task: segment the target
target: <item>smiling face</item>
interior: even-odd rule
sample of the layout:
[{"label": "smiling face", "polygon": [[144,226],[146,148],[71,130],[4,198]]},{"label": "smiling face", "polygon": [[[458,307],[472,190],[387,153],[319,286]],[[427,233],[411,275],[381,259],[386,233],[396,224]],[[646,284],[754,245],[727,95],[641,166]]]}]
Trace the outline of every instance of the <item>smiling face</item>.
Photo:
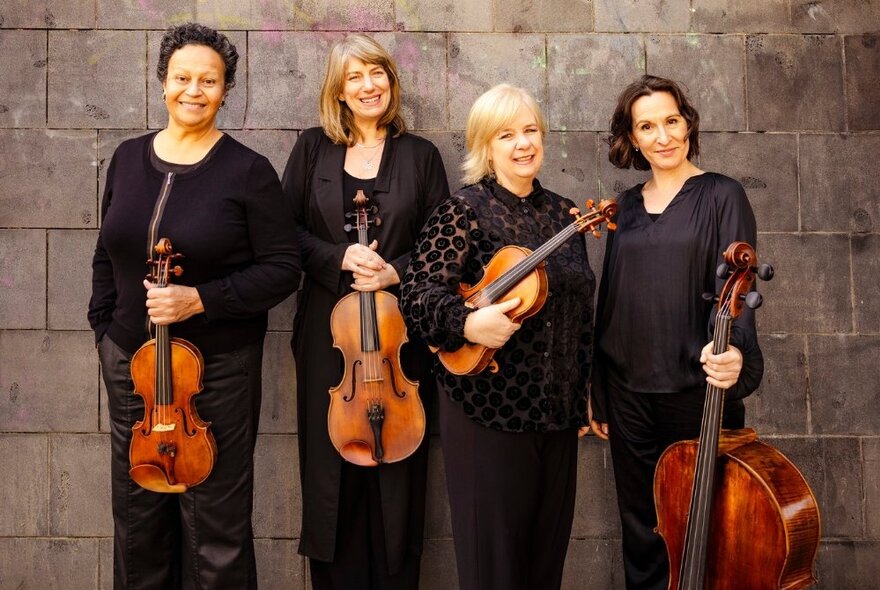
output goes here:
[{"label": "smiling face", "polygon": [[680,112],[674,96],[667,92],[655,92],[649,95],[641,97],[633,103],[631,110],[633,124],[630,137],[635,147],[639,149],[653,170],[675,171],[688,163],[687,156],[689,151],[688,130],[687,122]]},{"label": "smiling face", "polygon": [[388,74],[382,66],[377,64],[368,64],[355,57],[350,57],[346,66],[343,79],[343,86],[338,98],[346,104],[352,112],[356,126],[361,126],[377,123],[386,112],[391,101],[390,80]]},{"label": "smiling face", "polygon": [[163,84],[165,103],[169,113],[169,127],[176,126],[187,129],[195,129],[214,126],[217,112],[223,101],[225,94],[225,65],[221,56],[212,48],[202,45],[186,45],[173,52],[168,63],[168,72]]},{"label": "smiling face", "polygon": [[534,112],[525,104],[521,104],[512,122],[496,133],[489,144],[489,160],[500,185],[519,196],[526,196],[531,193],[533,181],[536,177],[541,167],[543,159],[543,140],[541,131]]}]

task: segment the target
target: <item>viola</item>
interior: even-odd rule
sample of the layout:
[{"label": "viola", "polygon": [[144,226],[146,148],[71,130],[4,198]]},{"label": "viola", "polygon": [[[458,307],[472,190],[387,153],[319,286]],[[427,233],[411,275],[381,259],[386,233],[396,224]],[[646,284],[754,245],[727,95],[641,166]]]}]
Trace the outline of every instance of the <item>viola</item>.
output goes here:
[{"label": "viola", "polygon": [[[129,454],[131,467],[130,476],[138,485],[150,491],[164,493],[181,493],[205,480],[211,472],[217,456],[216,442],[209,429],[210,424],[200,418],[195,407],[195,396],[201,391],[204,363],[201,353],[193,344],[183,339],[170,337],[168,325],[156,326],[156,336],[144,344],[134,355],[130,363],[135,392],[144,400],[144,418],[134,425]],[[147,278],[162,288],[168,287],[171,275],[180,276],[183,272],[180,266],[173,263],[182,256],[173,252],[171,242],[166,238],[161,238],[155,246],[156,259],[148,261],[151,271]]]},{"label": "viola", "polygon": [[[505,313],[512,321],[519,323],[538,313],[546,302],[548,290],[548,281],[543,261],[574,235],[591,230],[595,237],[600,237],[599,227],[604,221],[611,232],[617,228],[611,220],[617,212],[617,203],[612,200],[601,200],[597,208],[592,200],[586,200],[586,213],[576,214],[573,222],[534,251],[524,247],[512,245],[499,249],[484,268],[482,277],[476,285],[461,283],[457,291],[463,298],[467,307],[477,309],[519,297],[521,301],[517,307]],[[454,352],[431,347],[448,371],[458,375],[477,375],[488,367],[492,373],[499,371],[499,367],[493,356],[496,350],[476,343],[467,342]]]},{"label": "viola", "polygon": [[[758,440],[754,429],[721,430],[724,390],[708,384],[699,439],[676,442],[662,454],[655,471],[654,495],[658,518],[657,530],[666,544],[670,565],[669,590],[742,590],[797,590],[815,583],[812,570],[819,542],[820,518],[815,496],[798,468],[777,449]],[[713,354],[727,351],[732,320],[741,314],[743,303],[754,310],[762,304],[762,296],[751,288],[755,275],[764,280],[772,279],[773,267],[758,264],[755,250],[745,242],[733,242],[724,253],[725,263],[718,268],[719,279],[729,275],[719,297],[713,341]]]},{"label": "viola", "polygon": [[[401,369],[400,348],[408,341],[404,321],[395,296],[383,290],[368,292],[355,292],[345,295],[334,307],[330,320],[334,347],[340,350],[344,359],[344,374],[339,384],[329,390],[328,426],[331,442],[344,459],[356,465],[371,466],[399,461],[411,455],[419,446],[424,438],[426,423],[425,413],[418,391],[418,383],[408,379]],[[381,223],[376,206],[368,206],[369,201],[361,189],[354,197],[356,225],[346,224],[345,231],[358,230],[358,244],[369,245],[368,228]]]}]

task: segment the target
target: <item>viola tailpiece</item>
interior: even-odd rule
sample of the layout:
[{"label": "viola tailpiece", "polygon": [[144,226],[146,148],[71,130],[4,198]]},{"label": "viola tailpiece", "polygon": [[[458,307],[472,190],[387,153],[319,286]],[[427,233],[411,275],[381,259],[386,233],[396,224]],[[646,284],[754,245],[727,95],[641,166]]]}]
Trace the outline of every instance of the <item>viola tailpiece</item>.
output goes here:
[{"label": "viola tailpiece", "polygon": [[[674,443],[661,455],[655,472],[654,495],[658,521],[657,531],[666,544],[670,565],[669,590],[732,590],[746,588],[758,590],[796,590],[813,584],[812,568],[818,546],[819,532],[819,513],[814,494],[797,468],[778,450],[758,440],[754,429],[721,430],[724,390],[708,384],[699,439]],[[756,309],[762,304],[762,296],[751,288],[756,277],[769,281],[773,276],[772,266],[758,263],[754,249],[745,242],[733,242],[724,253],[724,262],[717,270],[717,277],[727,279],[718,297],[707,293],[703,298],[718,302],[712,352],[719,355],[728,349],[732,322],[745,308]]]},{"label": "viola tailpiece", "polygon": [[[204,363],[201,353],[193,344],[183,339],[170,337],[168,325],[155,326],[155,337],[146,343],[136,352],[131,361],[131,373],[136,393],[144,399],[144,418],[132,427],[133,434],[129,450],[131,478],[142,487],[151,491],[165,493],[181,493],[205,480],[212,470],[217,454],[216,444],[209,428],[210,424],[203,421],[196,412],[194,396],[201,391]],[[180,276],[183,271],[176,263],[182,255],[172,252],[171,241],[162,237],[155,246],[157,257],[148,261],[151,271],[146,277],[162,289],[169,285],[171,276]]]}]

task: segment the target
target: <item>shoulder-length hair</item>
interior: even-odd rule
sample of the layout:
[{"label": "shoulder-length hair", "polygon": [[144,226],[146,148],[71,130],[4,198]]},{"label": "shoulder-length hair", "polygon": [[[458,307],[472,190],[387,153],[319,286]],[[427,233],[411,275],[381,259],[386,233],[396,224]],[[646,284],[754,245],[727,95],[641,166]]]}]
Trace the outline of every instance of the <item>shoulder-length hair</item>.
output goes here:
[{"label": "shoulder-length hair", "polygon": [[400,113],[400,93],[399,76],[396,64],[390,54],[370,36],[362,33],[349,34],[331,48],[320,96],[319,112],[321,125],[326,135],[338,144],[353,145],[359,139],[357,130],[354,124],[354,116],[347,104],[339,98],[344,88],[346,69],[350,58],[354,57],[365,63],[382,67],[389,79],[390,91],[390,100],[388,108],[379,122],[379,126],[393,126],[394,138],[406,132],[406,125]]},{"label": "shoulder-length hair", "polygon": [[680,113],[687,122],[689,146],[687,157],[689,160],[699,155],[699,114],[689,101],[681,85],[670,79],[648,75],[644,76],[627,86],[619,95],[616,107],[610,122],[611,135],[608,139],[609,147],[609,161],[618,168],[626,169],[633,167],[637,170],[650,170],[650,165],[641,152],[634,150],[632,138],[632,106],[639,98],[658,92],[667,92],[674,98]]},{"label": "shoulder-length hair", "polygon": [[495,86],[480,96],[471,107],[466,123],[466,147],[467,153],[462,168],[464,172],[463,180],[464,184],[473,184],[485,177],[494,173],[489,157],[490,144],[497,133],[511,124],[515,118],[521,106],[525,105],[533,112],[542,137],[546,136],[546,125],[540,107],[535,99],[529,92],[522,88],[503,83]]}]

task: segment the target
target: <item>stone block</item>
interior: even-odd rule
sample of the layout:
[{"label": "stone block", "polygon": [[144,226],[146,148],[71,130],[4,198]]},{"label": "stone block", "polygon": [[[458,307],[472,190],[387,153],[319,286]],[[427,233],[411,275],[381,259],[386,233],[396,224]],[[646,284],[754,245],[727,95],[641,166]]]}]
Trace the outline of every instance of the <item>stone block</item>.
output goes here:
[{"label": "stone block", "polygon": [[176,25],[197,20],[195,16],[194,3],[190,0],[164,0],[160,2],[139,2],[112,0],[97,0],[97,29],[164,29],[172,25]]},{"label": "stone block", "polygon": [[554,130],[586,130],[607,131],[619,94],[625,86],[645,73],[645,57],[643,44],[639,36],[631,35],[556,35],[547,39],[549,71],[547,75],[549,104],[545,111],[550,128]]},{"label": "stone block", "polygon": [[65,590],[70,589],[92,589],[98,587],[98,549],[99,543],[98,539],[46,539],[0,538],[0,588],[13,589]]},{"label": "stone block", "polygon": [[448,497],[445,467],[439,436],[431,436],[429,451],[426,500],[425,529],[425,539],[450,539],[452,535],[451,514]]},{"label": "stone block", "polygon": [[766,0],[760,3],[744,2],[737,0],[694,0],[692,26],[695,31],[714,33],[741,32],[743,33],[790,32],[791,28],[789,0]]},{"label": "stone block", "polygon": [[539,0],[535,2],[526,3],[516,0],[497,0],[495,8],[495,30],[499,31],[519,33],[524,32],[585,32],[594,30],[593,13],[593,0]]},{"label": "stone block", "polygon": [[0,7],[0,27],[7,28],[90,28],[95,26],[95,0],[84,0],[73,2],[66,0],[5,0]]},{"label": "stone block", "polygon": [[802,33],[868,33],[877,32],[880,21],[880,5],[873,1],[833,0],[791,0],[791,18],[795,30]]},{"label": "stone block", "polygon": [[607,538],[620,536],[620,524],[617,506],[614,475],[609,447],[607,443],[592,435],[579,440],[577,487],[577,491],[572,532],[572,538]]},{"label": "stone block", "polygon": [[269,330],[273,331],[284,332],[289,342],[292,330],[292,323],[296,308],[297,293],[295,292],[286,299],[274,307],[269,311],[268,326]]},{"label": "stone block", "polygon": [[700,114],[700,130],[737,130],[745,128],[744,61],[743,63],[744,43],[742,35],[689,35],[649,36],[646,42],[647,73],[673,79],[685,85],[690,101]]},{"label": "stone block", "polygon": [[95,132],[72,130],[0,130],[0,153],[5,154],[0,163],[0,218],[6,227],[81,228],[97,227],[95,156]]},{"label": "stone block", "polygon": [[255,548],[259,586],[261,590],[305,590],[305,558],[297,554],[298,539],[255,539]]},{"label": "stone block", "polygon": [[598,163],[599,185],[599,197],[604,198],[616,198],[624,191],[638,184],[646,182],[650,177],[650,171],[640,171],[633,168],[627,169],[620,169],[611,164],[608,158],[608,133],[599,134],[597,159]]},{"label": "stone block", "polygon": [[146,131],[142,129],[136,130],[98,130],[97,149],[98,183],[97,198],[98,215],[100,215],[100,210],[106,179],[106,173],[112,158],[117,147],[125,140],[145,135]]},{"label": "stone block", "polygon": [[45,113],[46,107],[46,68],[47,64],[46,33],[42,31],[26,30],[2,30],[0,34],[0,98],[0,127],[44,127],[46,123]]},{"label": "stone block", "polygon": [[450,33],[448,47],[448,77],[447,84],[450,91],[455,93],[449,104],[450,121],[449,128],[455,130],[464,130],[468,112],[475,100],[488,89],[502,82],[506,82],[527,89],[546,110],[546,98],[547,60],[544,35],[522,34],[515,37],[508,35],[487,35]]},{"label": "stone block", "polygon": [[551,132],[544,138],[544,162],[539,176],[542,186],[572,200],[583,210],[587,199],[597,200],[597,189],[598,185],[597,170],[596,134],[588,132]]},{"label": "stone block", "polygon": [[[283,175],[291,151],[297,139],[297,131],[287,130],[228,130],[229,135],[245,145],[268,158],[275,169],[280,179]],[[289,324],[284,328],[289,329]]]},{"label": "stone block", "polygon": [[877,279],[880,274],[880,237],[875,233],[862,236],[852,236],[851,241],[853,276],[855,333],[880,333],[880,290]]},{"label": "stone block", "polygon": [[419,590],[455,590],[459,589],[457,567],[453,542],[451,538],[445,539],[430,539],[425,541],[423,551],[419,583]]},{"label": "stone block", "polygon": [[100,590],[113,590],[113,538],[102,538],[98,540],[98,562],[100,582],[98,586]]},{"label": "stone block", "polygon": [[396,11],[396,26],[397,30],[420,31],[451,31],[462,32],[467,31],[484,32],[493,30],[492,16],[493,10],[493,0],[411,0],[403,4],[398,4]]},{"label": "stone block", "polygon": [[94,434],[49,435],[49,535],[61,537],[107,536],[113,534],[110,476],[110,447],[109,436]]},{"label": "stone block", "polygon": [[98,232],[94,230],[49,230],[48,235],[48,328],[55,330],[90,330],[87,315],[88,304],[91,296],[91,271],[81,269],[90,269]]},{"label": "stone block", "polygon": [[464,132],[428,132],[421,135],[432,142],[437,147],[443,161],[449,186],[450,192],[453,193],[463,186],[461,165],[464,160],[465,154],[465,137]]},{"label": "stone block", "polygon": [[[3,286],[3,295],[0,299],[0,325],[5,329],[41,329],[46,327],[46,250],[44,230],[12,230],[2,229],[0,233],[0,282]],[[5,364],[5,359],[0,359],[1,366]]]},{"label": "stone block", "polygon": [[[221,107],[217,114],[217,126],[222,129],[231,128],[239,128],[243,126],[247,102],[248,58],[247,35],[245,31],[222,31],[235,46],[240,56],[236,70],[236,86],[228,91],[225,106]],[[166,128],[168,121],[168,111],[162,99],[163,90],[162,84],[157,77],[156,72],[161,41],[164,31],[147,32],[147,50],[148,58],[146,71],[147,81],[147,95],[148,127],[155,129]]]},{"label": "stone block", "polygon": [[446,36],[441,33],[379,33],[374,37],[394,58],[400,77],[401,97],[402,101],[401,112],[410,130],[445,130],[448,122],[446,78],[447,80],[447,63]]},{"label": "stone block", "polygon": [[866,524],[865,537],[876,539],[880,537],[880,438],[862,438],[863,469],[865,474],[864,489]]},{"label": "stone block", "polygon": [[573,538],[569,543],[562,583],[562,590],[622,590],[624,586],[620,544],[620,539],[579,539]]},{"label": "stone block", "polygon": [[866,135],[802,135],[800,153],[800,177],[803,231],[828,231],[866,233],[880,231],[880,191],[872,173],[873,168],[868,163],[871,154],[876,154],[880,148],[880,136]]},{"label": "stone block", "polygon": [[861,459],[858,439],[853,437],[814,438],[780,438],[766,437],[764,441],[777,448],[800,470],[816,497],[820,515],[822,538],[847,537],[861,537],[863,520],[861,499],[862,483]]},{"label": "stone block", "polygon": [[616,0],[595,0],[595,31],[600,32],[688,32],[690,23],[690,5],[685,2],[668,2],[664,0],[650,0],[639,2],[620,2]]},{"label": "stone block", "polygon": [[[4,508],[0,515],[0,536],[44,536],[48,534],[47,490],[48,486],[47,458],[48,448],[48,440],[44,434],[1,434],[0,441],[0,471],[8,476],[4,479],[5,485],[0,486],[0,503]],[[8,567],[14,564],[0,562],[0,572],[9,571]],[[0,550],[0,556],[12,554]],[[18,586],[10,586],[0,583],[0,587],[5,588]],[[2,391],[9,392],[10,388],[3,386]],[[0,543],[8,540],[0,539]],[[0,573],[0,581],[4,574]],[[3,430],[12,430],[4,427]]]},{"label": "stone block", "polygon": [[773,280],[761,283],[758,287],[764,298],[764,305],[756,315],[758,328],[761,333],[784,332],[800,334],[809,333],[849,333],[852,329],[851,285],[849,260],[850,248],[848,236],[839,234],[761,234],[759,238],[759,260],[773,265],[776,271]]},{"label": "stone block", "polygon": [[[880,380],[880,336],[840,335],[810,335],[808,342],[809,355],[808,359],[813,432],[820,434],[861,434],[880,435],[880,413],[876,412],[877,384]],[[846,361],[846,368],[842,370],[841,359]]]},{"label": "stone block", "polygon": [[874,540],[831,540],[820,543],[817,568],[818,590],[842,590],[875,588],[880,577],[880,560],[876,559],[880,551],[880,541]]},{"label": "stone block", "polygon": [[297,433],[296,377],[295,366],[291,351],[289,333],[268,333],[264,345],[262,395],[262,403],[260,421],[260,433]]},{"label": "stone block", "polygon": [[760,435],[783,434],[808,434],[807,413],[808,377],[807,373],[806,336],[780,333],[779,334],[759,335],[759,341],[764,356],[765,366],[764,376],[760,387],[751,395],[745,399],[747,426],[756,428]]},{"label": "stone block", "polygon": [[327,56],[332,45],[343,36],[339,33],[300,33],[258,32],[249,34],[249,75],[247,81],[249,103],[245,120],[245,127],[265,129],[302,129],[319,124],[318,113],[320,90],[326,68]]},{"label": "stone block", "polygon": [[296,437],[291,435],[258,435],[254,464],[255,477],[254,509],[253,514],[254,536],[259,537],[282,538],[296,538],[300,536],[302,501],[299,480],[299,461]]},{"label": "stone block", "polygon": [[747,85],[749,130],[783,131],[806,130],[836,131],[844,129],[844,109],[842,51],[840,38],[830,36],[753,35],[746,37]]},{"label": "stone block", "polygon": [[880,68],[880,36],[876,33],[862,36],[849,36],[844,38],[846,70],[846,86],[848,130],[880,130],[880,110],[876,109],[880,101],[880,88],[874,80]]},{"label": "stone block", "polygon": [[744,187],[755,215],[759,232],[793,232],[798,230],[798,191],[797,136],[793,134],[729,133],[701,133],[699,165],[704,170],[722,173],[739,181]]},{"label": "stone block", "polygon": [[0,375],[0,391],[9,392],[0,398],[0,431],[29,432],[61,431],[70,432],[91,432],[98,428],[98,400],[97,391],[98,361],[92,334],[88,332],[57,332],[0,330],[0,357],[3,371]]},{"label": "stone block", "polygon": [[49,35],[48,108],[48,125],[52,127],[73,128],[140,128],[146,125],[144,85],[145,67],[145,33],[137,31],[51,31]]}]

